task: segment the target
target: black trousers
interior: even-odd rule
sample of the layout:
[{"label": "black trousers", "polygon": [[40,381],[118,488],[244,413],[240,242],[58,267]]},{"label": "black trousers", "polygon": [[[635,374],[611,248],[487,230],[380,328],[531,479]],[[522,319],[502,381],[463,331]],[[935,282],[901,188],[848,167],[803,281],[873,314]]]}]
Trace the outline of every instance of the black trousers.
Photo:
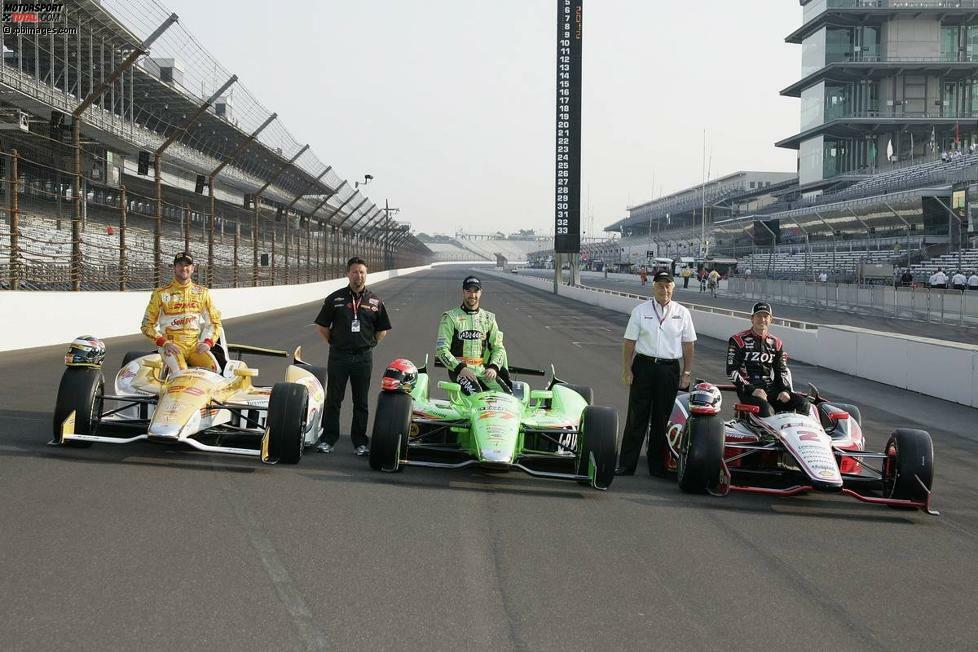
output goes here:
[{"label": "black trousers", "polygon": [[670,363],[653,363],[652,359],[641,355],[636,355],[632,363],[633,380],[629,392],[628,411],[622,439],[619,465],[629,472],[634,472],[648,431],[647,458],[650,474],[663,477],[666,473],[665,458],[667,449],[666,428],[678,391],[680,376],[680,365],[678,361]]},{"label": "black trousers", "polygon": [[340,432],[340,411],[342,402],[345,395],[347,382],[350,384],[353,403],[353,415],[351,429],[352,446],[369,445],[367,434],[368,414],[368,398],[372,367],[372,350],[357,353],[338,351],[331,349],[327,364],[327,384],[326,391],[323,441],[333,446],[337,443]]},{"label": "black trousers", "polygon": [[789,392],[789,401],[782,402],[777,399],[777,394],[781,392],[781,389],[771,388],[765,390],[768,396],[768,401],[749,394],[738,392],[738,398],[740,402],[752,405],[757,405],[760,409],[759,417],[768,417],[776,413],[791,411],[808,414],[807,404],[804,398],[795,394]]}]

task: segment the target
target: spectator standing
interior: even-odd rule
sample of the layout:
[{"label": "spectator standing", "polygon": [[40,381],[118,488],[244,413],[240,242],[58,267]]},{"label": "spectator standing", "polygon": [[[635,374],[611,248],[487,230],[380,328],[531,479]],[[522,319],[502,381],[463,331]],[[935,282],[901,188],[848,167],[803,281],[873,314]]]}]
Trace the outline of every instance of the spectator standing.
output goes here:
[{"label": "spectator standing", "polygon": [[978,272],[973,270],[967,281],[968,289],[972,291],[978,291]]},{"label": "spectator standing", "polygon": [[682,269],[681,274],[683,281],[683,285],[684,289],[688,289],[689,278],[691,277],[692,273],[691,269],[687,266]]},{"label": "spectator standing", "polygon": [[965,291],[967,287],[967,278],[960,269],[951,277],[951,284],[954,290]]},{"label": "spectator standing", "polygon": [[[657,272],[653,279],[653,299],[638,305],[632,311],[623,338],[623,383],[629,387],[628,413],[623,433],[619,465],[615,470],[616,475],[631,475],[635,472],[642,447],[648,433],[647,458],[650,474],[659,477],[666,477],[665,455],[667,450],[666,425],[679,389],[689,389],[696,336],[691,316],[687,308],[671,300],[675,285],[672,276],[667,272]],[[680,359],[683,370],[680,375]]]},{"label": "spectator standing", "polygon": [[900,282],[901,286],[906,287],[911,287],[913,283],[913,277],[911,272],[909,268],[905,269],[900,278]]},{"label": "spectator standing", "polygon": [[819,273],[818,277],[818,281],[822,283],[827,283],[828,279],[828,274],[824,271],[823,271]]},{"label": "spectator standing", "polygon": [[936,272],[929,277],[929,285],[931,289],[947,289],[948,276],[943,271],[941,267],[938,267]]},{"label": "spectator standing", "polygon": [[368,397],[372,366],[372,349],[385,337],[391,326],[385,305],[378,296],[366,288],[367,266],[364,260],[356,256],[348,260],[348,285],[326,297],[315,323],[322,338],[330,345],[327,367],[327,387],[323,421],[324,433],[316,449],[322,453],[332,453],[339,437],[341,404],[349,381],[353,403],[353,415],[351,429],[351,438],[356,456],[369,455],[369,441],[366,433],[368,418]]}]

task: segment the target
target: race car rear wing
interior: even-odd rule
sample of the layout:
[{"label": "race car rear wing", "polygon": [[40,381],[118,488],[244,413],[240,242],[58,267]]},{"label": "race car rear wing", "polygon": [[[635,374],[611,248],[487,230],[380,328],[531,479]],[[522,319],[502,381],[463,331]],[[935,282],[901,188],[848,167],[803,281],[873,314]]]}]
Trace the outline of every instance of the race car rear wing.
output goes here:
[{"label": "race car rear wing", "polygon": [[227,344],[227,349],[229,353],[238,354],[238,359],[241,359],[241,355],[246,353],[249,354],[266,356],[271,357],[288,357],[289,353],[285,351],[264,348],[240,344]]},{"label": "race car rear wing", "polygon": [[[545,376],[546,372],[536,369],[507,365],[507,368],[511,374],[515,374],[537,376]],[[445,368],[445,365],[440,361],[442,360],[436,358],[434,364],[435,367]]]}]

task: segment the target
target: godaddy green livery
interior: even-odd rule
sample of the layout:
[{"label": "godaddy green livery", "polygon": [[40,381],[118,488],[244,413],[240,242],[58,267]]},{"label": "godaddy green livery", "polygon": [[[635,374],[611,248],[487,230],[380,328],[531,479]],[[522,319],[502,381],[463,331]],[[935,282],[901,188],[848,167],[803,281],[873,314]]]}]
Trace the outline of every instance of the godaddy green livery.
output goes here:
[{"label": "godaddy green livery", "polygon": [[[593,395],[590,388],[565,384],[554,375],[545,390],[531,390],[525,382],[512,381],[512,393],[493,389],[466,396],[458,383],[440,381],[437,386],[447,392],[447,399],[432,399],[429,395],[429,375],[423,366],[408,383],[385,382],[377,403],[370,452],[370,464],[375,471],[398,472],[408,465],[456,469],[470,466],[500,472],[518,469],[537,477],[572,480],[604,491],[612,484],[617,455],[618,414],[614,408],[590,405]],[[543,376],[545,372],[509,366],[509,373]],[[405,363],[414,369],[409,361],[399,359],[393,363]]]}]

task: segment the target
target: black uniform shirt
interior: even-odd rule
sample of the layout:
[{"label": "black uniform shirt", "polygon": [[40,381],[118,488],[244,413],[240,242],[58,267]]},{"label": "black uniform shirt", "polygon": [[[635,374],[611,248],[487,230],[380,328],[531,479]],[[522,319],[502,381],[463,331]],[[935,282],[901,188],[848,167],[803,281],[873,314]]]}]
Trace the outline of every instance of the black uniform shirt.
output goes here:
[{"label": "black uniform shirt", "polygon": [[[326,296],[323,306],[315,320],[316,324],[331,329],[330,342],[331,350],[347,352],[364,351],[377,345],[376,332],[390,330],[391,326],[385,305],[376,295],[366,288],[360,293],[355,295],[349,285]],[[353,332],[354,312],[354,304],[358,305],[356,316],[359,322],[359,332]]]}]

